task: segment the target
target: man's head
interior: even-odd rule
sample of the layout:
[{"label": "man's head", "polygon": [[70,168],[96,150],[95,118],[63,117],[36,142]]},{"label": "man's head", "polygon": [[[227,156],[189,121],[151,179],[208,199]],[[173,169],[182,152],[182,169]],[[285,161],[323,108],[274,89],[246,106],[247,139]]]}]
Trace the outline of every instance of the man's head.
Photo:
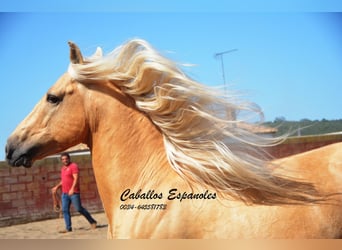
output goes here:
[{"label": "man's head", "polygon": [[64,166],[68,166],[70,163],[70,155],[67,153],[62,153],[61,156],[61,160]]}]

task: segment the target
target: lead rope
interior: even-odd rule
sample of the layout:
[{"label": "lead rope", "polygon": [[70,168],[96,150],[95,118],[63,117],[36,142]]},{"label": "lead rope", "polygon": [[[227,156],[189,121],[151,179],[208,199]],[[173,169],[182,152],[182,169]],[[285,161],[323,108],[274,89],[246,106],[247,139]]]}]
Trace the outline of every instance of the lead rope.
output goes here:
[{"label": "lead rope", "polygon": [[59,213],[59,218],[62,218],[62,214],[61,203],[60,195],[58,195],[58,191],[54,192],[52,192],[53,206],[53,210],[57,213]]}]

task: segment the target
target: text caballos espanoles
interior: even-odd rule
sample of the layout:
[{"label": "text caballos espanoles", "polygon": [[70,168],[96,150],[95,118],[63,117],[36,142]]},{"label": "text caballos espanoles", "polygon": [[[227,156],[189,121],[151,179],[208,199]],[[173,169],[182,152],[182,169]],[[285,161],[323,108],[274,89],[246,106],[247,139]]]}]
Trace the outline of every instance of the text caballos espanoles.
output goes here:
[{"label": "text caballos espanoles", "polygon": [[[143,192],[141,188],[137,192],[133,192],[129,189],[127,189],[121,193],[120,199],[121,201],[132,200],[144,200],[163,199],[164,197],[163,193],[159,192],[159,193],[154,190],[148,190],[147,192]],[[176,189],[178,188],[174,188],[169,190],[167,197],[168,200],[177,200],[181,201],[187,199],[216,199],[216,193],[210,193],[207,189],[205,192],[201,193],[184,192],[180,192]]]}]

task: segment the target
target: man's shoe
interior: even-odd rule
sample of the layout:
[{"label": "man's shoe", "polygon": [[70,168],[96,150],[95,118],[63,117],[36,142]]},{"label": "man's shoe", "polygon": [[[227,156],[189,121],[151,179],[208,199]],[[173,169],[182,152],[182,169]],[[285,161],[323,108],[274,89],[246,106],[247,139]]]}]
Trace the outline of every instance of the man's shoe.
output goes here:
[{"label": "man's shoe", "polygon": [[96,229],[97,225],[97,222],[95,222],[91,224],[91,229]]},{"label": "man's shoe", "polygon": [[64,230],[59,231],[59,233],[67,233],[72,232],[72,230],[68,230],[64,229]]}]

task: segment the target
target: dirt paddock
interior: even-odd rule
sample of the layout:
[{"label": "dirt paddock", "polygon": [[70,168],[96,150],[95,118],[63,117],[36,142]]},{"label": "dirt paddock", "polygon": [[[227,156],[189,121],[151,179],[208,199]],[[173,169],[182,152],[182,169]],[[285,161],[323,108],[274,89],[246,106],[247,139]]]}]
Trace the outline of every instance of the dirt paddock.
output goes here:
[{"label": "dirt paddock", "polygon": [[98,223],[96,229],[91,229],[90,226],[84,217],[80,215],[73,216],[72,219],[73,232],[61,234],[59,231],[65,229],[64,218],[52,219],[28,223],[24,224],[15,225],[4,227],[0,227],[0,239],[106,239],[108,226],[107,219],[104,213],[95,213],[97,214],[92,214],[94,218]]}]

